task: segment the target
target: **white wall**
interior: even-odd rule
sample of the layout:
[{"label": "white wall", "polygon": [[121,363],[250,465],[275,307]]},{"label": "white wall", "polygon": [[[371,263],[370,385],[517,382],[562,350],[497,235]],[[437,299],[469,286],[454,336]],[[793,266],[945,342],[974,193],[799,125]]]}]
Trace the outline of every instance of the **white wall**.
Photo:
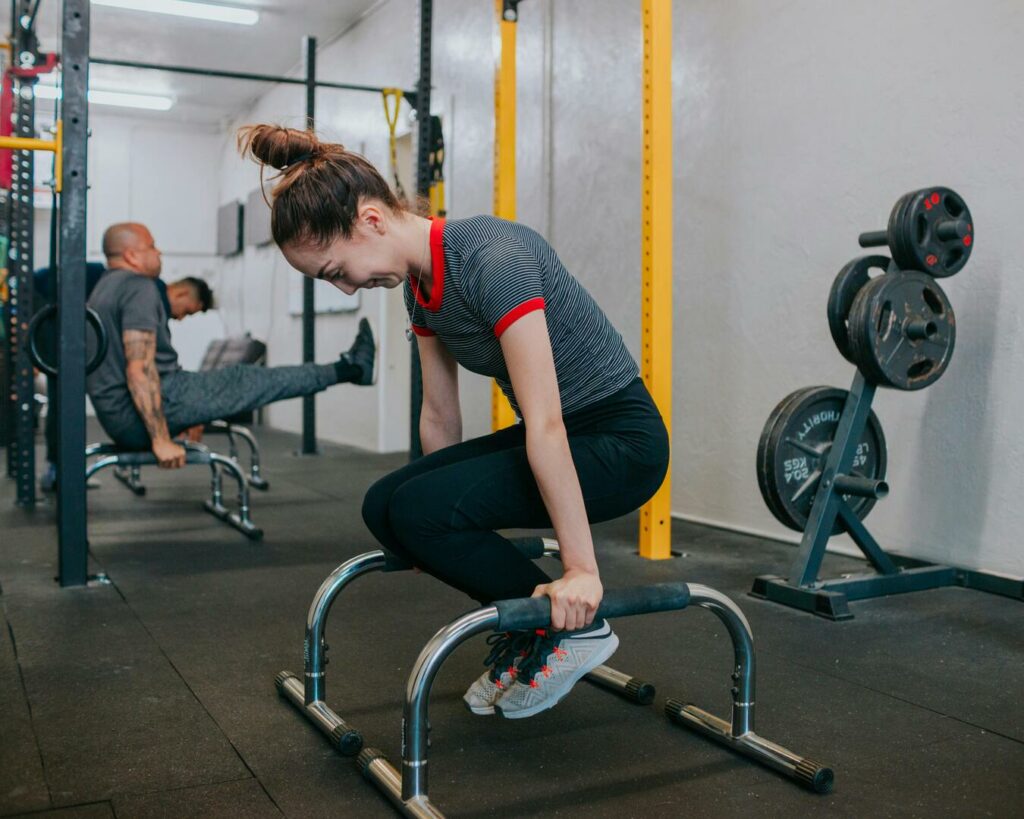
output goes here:
[{"label": "white wall", "polygon": [[[675,367],[673,508],[676,514],[791,539],[766,511],[757,490],[753,458],[761,426],[777,401],[796,387],[814,384],[848,385],[853,371],[832,348],[823,313],[828,289],[838,267],[857,254],[856,234],[883,226],[892,202],[905,191],[938,183],[958,189],[973,209],[980,243],[965,273],[943,283],[957,311],[959,339],[952,367],[940,383],[919,394],[882,391],[875,404],[889,440],[891,497],[873,511],[869,525],[882,543],[895,551],[1020,575],[1024,570],[1018,539],[1024,514],[1013,500],[1024,492],[1023,444],[1013,413],[1024,383],[1018,305],[1024,284],[1015,255],[1014,219],[1024,188],[1019,136],[1024,109],[1024,7],[1006,0],[966,6],[952,0],[842,3],[837,0],[678,0],[674,5],[675,192]],[[641,39],[639,3],[598,4],[584,0],[537,0],[519,7],[519,218],[546,233],[567,265],[594,294],[636,353],[639,340],[640,80]],[[435,0],[434,100],[447,125],[449,210],[454,218],[491,210],[493,117],[493,4],[476,0]],[[319,57],[323,75],[340,80],[410,87],[415,78],[416,2],[391,0]],[[300,325],[282,310],[284,266],[270,250],[247,254],[228,274],[247,284],[228,320],[270,328],[272,354],[297,360]],[[378,97],[321,92],[321,129],[386,167],[383,117]],[[323,435],[366,445],[384,440],[371,403],[340,388],[321,398]],[[300,92],[279,88],[246,117],[301,122]],[[257,185],[254,169],[241,167],[226,144],[221,200],[242,196]],[[464,398],[468,434],[487,429],[489,393],[480,380],[468,379]],[[353,318],[331,317],[318,323],[319,350],[338,350],[353,330]],[[273,422],[297,429],[297,413],[282,408]],[[363,310],[382,319],[387,313],[370,293]],[[386,357],[401,360],[400,340]]]},{"label": "white wall", "polygon": [[1024,515],[1013,500],[1024,488],[1021,432],[1014,413],[1024,382],[1019,315],[1013,307],[1024,297],[1014,215],[1024,192],[1024,170],[1019,160],[1024,72],[1024,7],[1008,1],[965,5],[949,0],[886,2],[688,2],[676,3],[677,104],[675,469],[674,508],[685,514],[768,533],[778,533],[756,490],[752,459],[759,429],[776,402],[794,388],[816,384],[849,385],[853,372],[831,345],[823,313],[831,280],[843,262],[863,252],[855,244],[859,231],[884,227],[890,205],[905,191],[940,183],[958,189],[972,208],[980,242],[964,273],[941,282],[957,312],[959,337],[955,356],[944,379],[920,394],[881,390],[874,406],[888,436],[891,496],[871,513],[870,527],[882,544],[898,552],[1017,574],[1024,573],[1019,534]]},{"label": "white wall", "polygon": [[[217,194],[222,133],[215,127],[108,115],[92,111],[90,119],[88,216],[87,220],[87,259],[102,262],[102,234],[108,225],[123,221],[139,221],[149,226],[163,255],[162,278],[168,283],[189,275],[206,279],[217,291],[222,260],[215,255]],[[171,324],[172,337],[184,367],[197,369],[208,342],[224,336],[224,324],[217,310]],[[37,208],[35,213],[34,264],[36,268],[49,264],[49,198],[43,185],[52,175],[50,162],[36,160]],[[40,128],[48,124],[40,117]]]}]

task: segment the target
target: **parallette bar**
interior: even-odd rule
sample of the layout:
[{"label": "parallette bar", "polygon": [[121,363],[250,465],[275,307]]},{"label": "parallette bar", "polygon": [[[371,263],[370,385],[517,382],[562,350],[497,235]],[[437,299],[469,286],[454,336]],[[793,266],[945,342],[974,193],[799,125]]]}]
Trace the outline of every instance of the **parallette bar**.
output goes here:
[{"label": "parallette bar", "polygon": [[304,700],[304,691],[301,681],[292,673],[284,671],[277,675],[275,682],[279,693],[299,709],[327,736],[331,739],[331,743],[345,756],[354,756],[359,753],[363,745],[363,738],[360,732],[349,725],[322,701],[315,701],[307,705]]},{"label": "parallette bar", "polygon": [[[653,585],[611,590],[606,593],[594,619],[620,617],[683,609],[689,604],[690,594],[687,583],[665,583]],[[544,628],[550,625],[551,615],[551,601],[547,596],[536,598],[524,598],[495,602],[498,615],[497,630],[517,630],[533,628]]]},{"label": "parallette bar", "polygon": [[358,755],[357,764],[364,777],[374,783],[391,801],[402,814],[417,819],[444,819],[444,815],[434,806],[426,796],[414,797],[406,801],[402,799],[401,792],[402,787],[401,776],[379,749],[367,747]]},{"label": "parallette bar", "polygon": [[738,736],[733,736],[727,722],[695,706],[671,699],[665,705],[665,714],[675,723],[703,734],[709,738],[735,751],[743,754],[785,775],[812,791],[823,794],[831,792],[834,785],[834,775],[832,769],[807,759],[760,737],[752,731]]},{"label": "parallette bar", "polygon": [[639,705],[649,705],[654,701],[656,694],[655,686],[651,683],[628,675],[612,668],[602,665],[586,675],[585,679],[594,684]]}]

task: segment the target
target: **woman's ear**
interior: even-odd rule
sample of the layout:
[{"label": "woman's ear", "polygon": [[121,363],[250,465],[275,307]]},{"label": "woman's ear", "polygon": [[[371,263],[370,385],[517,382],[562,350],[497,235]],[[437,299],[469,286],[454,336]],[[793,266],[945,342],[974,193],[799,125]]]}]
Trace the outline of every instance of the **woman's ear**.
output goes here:
[{"label": "woman's ear", "polygon": [[367,229],[378,235],[383,235],[386,231],[384,215],[380,207],[373,203],[368,203],[359,206],[359,221],[364,224]]}]

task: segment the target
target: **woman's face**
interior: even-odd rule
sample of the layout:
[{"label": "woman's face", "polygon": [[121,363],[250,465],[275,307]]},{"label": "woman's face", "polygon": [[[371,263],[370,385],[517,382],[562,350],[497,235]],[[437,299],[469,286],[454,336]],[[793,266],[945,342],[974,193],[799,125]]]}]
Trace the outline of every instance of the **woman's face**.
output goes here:
[{"label": "woman's face", "polygon": [[350,296],[358,290],[379,287],[395,288],[403,283],[408,272],[408,263],[402,256],[390,219],[376,206],[361,207],[350,238],[339,237],[326,246],[292,243],[281,249],[288,262],[305,276],[326,281]]}]

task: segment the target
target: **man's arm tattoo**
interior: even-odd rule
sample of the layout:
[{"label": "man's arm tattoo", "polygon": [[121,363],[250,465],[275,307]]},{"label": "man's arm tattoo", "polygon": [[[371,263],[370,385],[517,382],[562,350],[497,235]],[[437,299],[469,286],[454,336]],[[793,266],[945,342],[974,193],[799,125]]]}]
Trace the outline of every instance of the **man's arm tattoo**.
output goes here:
[{"label": "man's arm tattoo", "polygon": [[156,338],[155,332],[138,330],[124,330],[123,335],[123,343],[127,365],[126,379],[133,402],[152,440],[169,438],[169,432],[162,408],[162,404],[159,374],[155,366]]}]

